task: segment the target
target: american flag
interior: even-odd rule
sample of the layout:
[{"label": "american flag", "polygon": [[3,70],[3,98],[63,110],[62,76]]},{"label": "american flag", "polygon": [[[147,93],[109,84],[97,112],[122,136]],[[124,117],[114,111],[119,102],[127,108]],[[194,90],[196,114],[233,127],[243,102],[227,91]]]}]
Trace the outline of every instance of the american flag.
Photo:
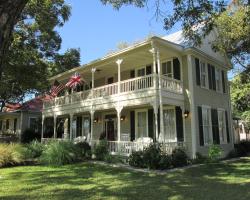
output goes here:
[{"label": "american flag", "polygon": [[67,82],[65,86],[70,88],[74,88],[78,85],[82,83],[81,77],[79,73],[77,72],[73,75],[72,75],[68,82]]},{"label": "american flag", "polygon": [[53,85],[50,91],[50,94],[54,97],[56,97],[65,87],[65,85],[61,83],[60,83],[56,80],[55,80]]}]

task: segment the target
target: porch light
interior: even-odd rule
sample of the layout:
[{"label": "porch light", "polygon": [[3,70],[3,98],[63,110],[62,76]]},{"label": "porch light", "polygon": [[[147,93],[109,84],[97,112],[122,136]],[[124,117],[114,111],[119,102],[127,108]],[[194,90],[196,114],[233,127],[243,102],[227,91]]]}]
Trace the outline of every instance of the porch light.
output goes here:
[{"label": "porch light", "polygon": [[120,119],[122,121],[126,120],[125,119],[125,116],[121,116]]},{"label": "porch light", "polygon": [[98,118],[96,118],[92,121],[95,123],[99,122],[98,121]]},{"label": "porch light", "polygon": [[184,117],[187,118],[189,114],[189,112],[190,111],[186,110],[184,112]]}]

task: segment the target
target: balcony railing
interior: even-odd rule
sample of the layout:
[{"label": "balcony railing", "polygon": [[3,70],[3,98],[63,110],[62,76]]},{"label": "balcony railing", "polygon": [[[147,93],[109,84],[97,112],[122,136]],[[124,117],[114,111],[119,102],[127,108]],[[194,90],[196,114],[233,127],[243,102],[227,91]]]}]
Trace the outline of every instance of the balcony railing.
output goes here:
[{"label": "balcony railing", "polygon": [[[49,101],[44,102],[44,108],[50,108],[53,106],[60,106],[74,103],[89,99],[93,99],[97,98],[110,96],[119,94],[118,93],[118,82],[95,88],[92,90],[90,90],[74,93],[70,95],[66,95],[61,97],[56,97],[56,98]],[[151,74],[151,75],[144,76],[126,80],[120,82],[120,94],[130,92],[143,90],[154,87],[154,79],[158,79],[158,76],[156,75]],[[182,82],[178,80],[172,79],[165,76],[161,76],[162,84],[162,88],[165,90],[181,94],[183,89],[182,88]]]}]

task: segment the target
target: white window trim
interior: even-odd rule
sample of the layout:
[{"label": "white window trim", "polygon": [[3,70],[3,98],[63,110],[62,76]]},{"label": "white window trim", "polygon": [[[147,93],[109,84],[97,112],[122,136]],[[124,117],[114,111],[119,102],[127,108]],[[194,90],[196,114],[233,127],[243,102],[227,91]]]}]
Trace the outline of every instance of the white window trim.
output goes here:
[{"label": "white window trim", "polygon": [[148,132],[148,109],[136,109],[135,112],[135,140],[138,139],[138,113],[141,112],[146,112],[146,136],[149,137]]},{"label": "white window trim", "polygon": [[[174,110],[174,125],[175,139],[174,140],[170,140],[167,142],[177,142],[177,137],[176,122],[176,113],[175,106],[164,106],[163,109],[163,113],[165,109],[166,110]],[[165,135],[166,133],[164,129],[164,131]],[[165,128],[165,126],[163,127]]]},{"label": "white window trim", "polygon": [[[202,111],[202,120],[203,134],[203,138],[204,146],[209,146],[214,143],[213,142],[212,126],[211,111],[211,106],[206,105],[202,105],[201,107]],[[209,128],[209,138],[211,138],[211,141],[208,141],[208,143],[205,142],[204,128],[203,121],[203,108],[205,109],[209,109],[209,117],[208,115],[209,122],[209,126],[208,124]]]},{"label": "white window trim", "polygon": [[[174,79],[173,65],[173,58],[169,59],[166,59],[161,61],[161,67],[160,65],[161,69],[161,75],[163,75],[169,78]],[[171,77],[166,76],[168,75],[163,74],[162,65],[164,63],[168,63],[166,62],[171,62],[171,70],[172,74]]]},{"label": "white window trim", "polygon": [[[200,73],[200,81],[201,85],[200,83],[201,88],[208,89],[209,89],[208,76],[208,69],[207,64],[208,66],[207,62],[206,62],[203,60],[199,59],[199,63]],[[202,70],[201,63],[204,63],[205,64],[205,68],[206,78],[205,86],[202,85],[202,72],[201,68]]]},{"label": "white window trim", "polygon": [[[217,108],[217,112],[220,111],[224,112],[223,113],[223,115],[224,123],[223,121],[224,125],[224,133],[221,133],[224,134],[225,138],[224,142],[223,140],[222,142],[221,137],[222,139],[221,135],[220,131],[219,130],[220,144],[227,144],[227,137],[226,122],[226,118],[225,114],[226,116],[225,109],[221,108]],[[219,125],[219,115],[218,118],[218,128],[220,128]]]}]

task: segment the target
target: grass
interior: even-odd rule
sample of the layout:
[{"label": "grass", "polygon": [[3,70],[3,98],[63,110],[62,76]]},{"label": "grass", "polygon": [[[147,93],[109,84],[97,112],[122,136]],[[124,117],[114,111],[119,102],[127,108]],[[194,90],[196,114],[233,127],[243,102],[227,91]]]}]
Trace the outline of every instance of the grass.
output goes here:
[{"label": "grass", "polygon": [[196,199],[198,200],[215,199],[239,200],[250,199],[250,158],[245,158],[238,161],[228,163],[210,164],[198,167],[175,171],[164,175],[160,175],[128,171],[128,170],[102,166],[97,164],[82,163],[60,167],[33,166],[4,168],[0,169],[0,199],[6,200],[35,199],[98,199],[156,199],[187,200]]}]

